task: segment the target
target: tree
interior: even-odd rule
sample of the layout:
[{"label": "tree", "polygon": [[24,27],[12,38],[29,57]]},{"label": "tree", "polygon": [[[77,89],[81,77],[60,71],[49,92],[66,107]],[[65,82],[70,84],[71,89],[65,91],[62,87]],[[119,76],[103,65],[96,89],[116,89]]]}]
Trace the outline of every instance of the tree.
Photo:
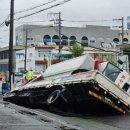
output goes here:
[{"label": "tree", "polygon": [[70,47],[70,52],[72,53],[72,57],[76,57],[81,56],[84,51],[84,48],[77,43],[75,43],[71,46],[73,47]]}]

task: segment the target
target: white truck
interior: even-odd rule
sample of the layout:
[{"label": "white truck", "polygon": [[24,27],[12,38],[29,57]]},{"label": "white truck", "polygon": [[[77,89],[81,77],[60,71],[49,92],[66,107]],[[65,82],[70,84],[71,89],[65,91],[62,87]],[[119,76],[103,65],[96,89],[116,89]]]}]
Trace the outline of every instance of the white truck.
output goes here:
[{"label": "white truck", "polygon": [[104,62],[100,64],[99,62],[94,60],[88,55],[85,55],[80,57],[69,60],[50,66],[43,75],[44,80],[36,79],[29,83],[21,87],[18,87],[14,89],[5,96],[3,97],[5,101],[6,100],[14,102],[23,104],[23,103],[36,105],[37,104],[45,104],[49,106],[54,105],[66,110],[70,107],[73,108],[76,112],[80,109],[84,112],[90,113],[105,112],[118,112],[123,114],[127,113],[130,108],[130,78],[127,72],[121,69],[117,66],[109,62]]}]

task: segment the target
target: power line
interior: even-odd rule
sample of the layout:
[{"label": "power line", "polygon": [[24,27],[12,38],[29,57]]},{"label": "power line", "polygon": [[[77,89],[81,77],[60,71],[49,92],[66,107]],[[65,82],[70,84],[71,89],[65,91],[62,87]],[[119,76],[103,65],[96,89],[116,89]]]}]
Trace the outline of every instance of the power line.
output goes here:
[{"label": "power line", "polygon": [[14,22],[18,24],[25,23],[31,23],[44,22],[48,22],[48,20],[41,20],[39,21],[28,21],[24,22],[26,21],[20,22]]},{"label": "power line", "polygon": [[[91,21],[87,20],[82,21],[72,20],[64,20],[64,19],[61,21],[66,22],[80,22],[78,23],[83,22],[102,22],[113,21],[113,19],[109,20],[89,20]],[[38,21],[31,21],[23,22],[25,21],[21,22],[14,22],[17,23],[29,23],[42,22],[48,22],[48,20],[40,20]],[[53,19],[53,21],[54,21],[54,20]]]},{"label": "power line", "polygon": [[[96,20],[90,21],[80,21],[68,20],[62,20],[64,23],[64,21],[67,22],[65,21],[70,22],[80,22],[78,23],[83,22],[97,22],[101,21],[101,20]],[[50,22],[47,20],[41,20],[39,21],[31,21],[23,22],[25,21],[21,22],[14,22],[19,24],[22,23],[29,23],[42,22]],[[103,21],[105,22],[106,21],[114,21],[112,20],[102,20]]]},{"label": "power line", "polygon": [[[14,13],[14,15],[20,13],[21,13],[32,10],[47,4],[51,3],[55,1],[58,1],[56,0],[52,0],[45,3],[43,3],[39,5],[33,7],[23,10],[19,11]],[[6,19],[1,23],[0,22],[0,27],[2,27],[5,23],[5,22],[9,17],[11,15],[8,15]]]},{"label": "power line", "polygon": [[90,20],[84,21],[86,20],[81,21],[71,20],[63,20],[66,22],[103,22],[110,21],[114,21],[112,20],[92,20],[88,21]]},{"label": "power line", "polygon": [[[68,22],[109,22],[115,20],[113,19],[108,19],[104,20],[106,19],[102,20],[65,20],[67,19],[63,20],[63,21]],[[128,20],[126,19],[125,19],[123,20]]]},{"label": "power line", "polygon": [[[58,0],[53,0],[49,1],[45,3],[43,3],[39,5],[33,7],[23,10],[19,11],[14,13],[14,15],[20,13],[21,13],[35,9],[44,5],[50,4],[51,3],[56,1]],[[0,28],[4,26],[5,22],[9,17],[11,15],[8,15],[6,19],[1,23],[0,24]]]},{"label": "power line", "polygon": [[35,9],[44,5],[50,4],[51,3],[56,1],[58,0],[52,0],[50,1],[49,1],[45,3],[43,3],[39,5],[33,7],[23,10],[16,12],[14,13],[16,14],[21,13]]},{"label": "power line", "polygon": [[15,19],[16,20],[20,20],[20,19],[28,17],[33,15],[44,11],[55,7],[63,4],[72,0],[65,0],[61,2],[48,7],[44,9],[42,9],[38,11],[36,11],[32,13],[25,15]]},{"label": "power line", "polygon": [[2,28],[4,26],[5,22],[3,22],[2,24],[1,22],[0,28]]}]

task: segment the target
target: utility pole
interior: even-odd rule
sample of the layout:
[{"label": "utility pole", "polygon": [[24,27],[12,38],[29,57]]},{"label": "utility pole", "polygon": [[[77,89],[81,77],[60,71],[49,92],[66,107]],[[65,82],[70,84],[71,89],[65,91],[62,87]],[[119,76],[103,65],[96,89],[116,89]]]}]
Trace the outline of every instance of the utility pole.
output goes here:
[{"label": "utility pole", "polygon": [[[112,20],[117,20],[121,21],[122,25],[117,27],[121,28],[121,34],[120,32],[121,36],[121,41],[123,46],[124,42],[123,43],[124,38],[124,18],[123,17],[119,19],[114,19]],[[123,48],[120,48],[121,55],[123,55]]]},{"label": "utility pole", "polygon": [[[54,22],[57,25],[58,24],[58,33],[59,33],[59,63],[61,61],[61,21],[63,21],[61,20],[61,12],[58,13],[50,13],[51,15],[58,15],[58,19],[56,19],[56,22]],[[55,20],[50,20],[50,21],[55,21]],[[58,22],[57,22],[58,21]]]},{"label": "utility pole", "polygon": [[61,12],[59,12],[59,63],[61,60]]},{"label": "utility pole", "polygon": [[26,37],[25,42],[25,51],[24,64],[24,71],[26,71],[26,67],[27,55],[27,40],[28,34],[27,30],[28,32],[27,28],[26,26],[25,34],[26,32],[25,36],[26,35],[25,39]]},{"label": "utility pole", "polygon": [[9,67],[8,65],[9,69],[9,76],[10,90],[11,90],[12,85],[11,87],[13,72],[13,36],[14,22],[14,0],[11,0],[10,11],[10,29],[9,42],[9,65],[8,63]]},{"label": "utility pole", "polygon": [[124,18],[123,17],[118,19],[112,19],[115,20],[121,21],[122,25],[117,27],[121,28],[121,37],[122,45],[125,43],[123,42],[124,36]]},{"label": "utility pole", "polygon": [[124,18],[123,17],[121,18],[122,24],[121,28],[122,26],[122,34],[121,32],[122,36],[122,45],[125,43],[123,42],[124,36]]}]

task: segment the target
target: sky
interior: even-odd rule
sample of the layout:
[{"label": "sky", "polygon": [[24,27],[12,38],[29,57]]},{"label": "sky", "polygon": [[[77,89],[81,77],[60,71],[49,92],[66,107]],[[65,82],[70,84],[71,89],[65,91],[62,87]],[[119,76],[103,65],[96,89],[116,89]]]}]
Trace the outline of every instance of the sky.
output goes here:
[{"label": "sky", "polygon": [[[65,0],[54,0],[56,1],[50,0],[14,0],[14,11],[16,12],[28,9],[38,5],[52,1],[54,1],[48,4],[47,4],[36,9],[21,13],[16,13],[15,15],[14,28],[23,24],[37,24],[44,25],[53,24],[53,22],[48,21],[53,19],[58,16],[52,15],[49,13],[56,13],[61,12],[61,17],[63,21],[62,22],[62,26],[78,26],[82,27],[88,25],[97,25],[112,26],[110,27],[116,26],[120,26],[121,25],[121,21],[112,19],[119,19],[123,17],[124,19],[124,25],[126,28],[127,16],[130,16],[130,0],[70,0],[70,1],[56,7],[50,9],[44,10],[44,11],[34,15],[19,20],[16,18],[20,18],[20,17],[36,11],[50,7]],[[10,12],[10,1],[12,0],[0,0],[0,25],[6,19]],[[2,47],[8,45],[9,39],[9,27],[4,26],[3,24],[1,28],[0,26],[0,47]]]}]

